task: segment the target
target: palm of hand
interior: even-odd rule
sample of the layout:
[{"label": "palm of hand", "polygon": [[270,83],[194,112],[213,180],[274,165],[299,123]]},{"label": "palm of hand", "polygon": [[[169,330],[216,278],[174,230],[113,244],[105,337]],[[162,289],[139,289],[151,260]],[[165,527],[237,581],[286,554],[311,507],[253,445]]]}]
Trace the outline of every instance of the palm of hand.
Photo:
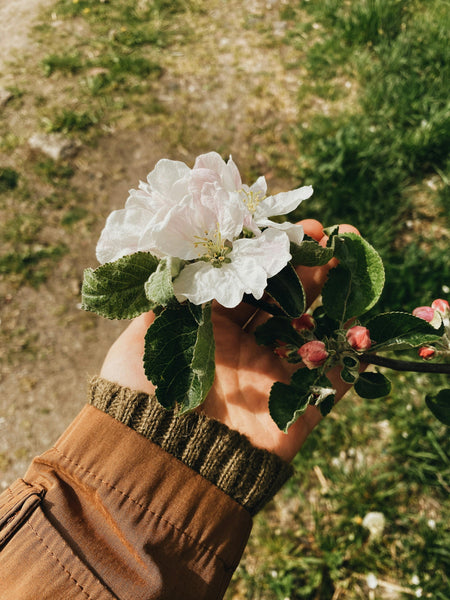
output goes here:
[{"label": "palm of hand", "polygon": [[[268,408],[270,389],[275,381],[288,382],[297,367],[282,360],[269,349],[258,345],[251,333],[257,325],[269,317],[260,311],[246,328],[255,310],[249,306],[242,304],[234,309],[226,309],[214,302],[212,316],[216,346],[216,374],[213,386],[200,410],[207,415],[246,435],[254,445],[274,452],[288,461],[294,457],[312,430],[321,418],[318,409],[311,406],[290,428],[287,434],[281,432],[271,418]],[[142,362],[145,334],[154,319],[153,313],[145,313],[133,321],[112,346],[102,367],[101,376],[124,386],[151,394],[155,391],[153,384],[146,378]],[[319,293],[331,265],[323,267],[297,269],[305,289],[308,305]],[[305,233],[321,241],[323,232],[318,221],[303,221]],[[337,401],[349,388],[339,378],[338,373],[328,373],[337,391]],[[347,225],[346,230],[357,231]]]}]

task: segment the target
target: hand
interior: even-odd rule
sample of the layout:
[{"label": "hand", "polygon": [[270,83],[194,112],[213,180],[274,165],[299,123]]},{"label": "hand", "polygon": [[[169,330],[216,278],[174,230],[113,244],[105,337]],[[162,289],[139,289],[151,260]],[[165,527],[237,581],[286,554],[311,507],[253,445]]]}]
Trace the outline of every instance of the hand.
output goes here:
[{"label": "hand", "polygon": [[[322,418],[317,407],[309,406],[305,413],[291,426],[287,434],[281,432],[271,418],[268,409],[268,400],[271,387],[275,381],[289,383],[290,377],[299,367],[277,357],[271,349],[257,345],[253,335],[254,328],[269,318],[267,314],[243,303],[233,309],[226,309],[214,301],[212,315],[216,348],[216,373],[214,383],[205,401],[200,408],[203,413],[246,435],[255,446],[274,452],[287,461],[292,460],[310,433]],[[116,382],[123,386],[153,394],[155,389],[151,382],[147,380],[143,369],[144,337],[154,318],[153,313],[145,313],[134,320],[112,346],[100,371],[103,378]],[[334,259],[323,267],[298,267],[297,271],[305,289],[308,306],[319,295],[329,270],[335,264]],[[304,232],[324,245],[326,241],[321,224],[314,220],[303,220]],[[343,383],[336,369],[327,373],[337,391],[336,400],[340,399],[350,387]],[[342,225],[340,231],[359,233],[352,226]]]}]

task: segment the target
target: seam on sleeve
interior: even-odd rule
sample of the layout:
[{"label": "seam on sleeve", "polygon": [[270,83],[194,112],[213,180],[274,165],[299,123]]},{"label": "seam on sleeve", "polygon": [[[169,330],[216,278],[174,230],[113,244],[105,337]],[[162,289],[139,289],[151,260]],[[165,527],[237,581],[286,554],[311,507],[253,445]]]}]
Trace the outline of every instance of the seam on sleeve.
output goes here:
[{"label": "seam on sleeve", "polygon": [[[131,496],[127,493],[110,483],[104,480],[93,472],[88,469],[84,466],[67,456],[57,448],[53,447],[52,449],[65,459],[95,479],[108,488],[117,492],[146,512],[151,514],[158,519],[168,525],[175,530],[181,535],[185,537],[221,562],[225,569],[234,569],[234,567],[227,564],[225,560],[214,550],[181,529],[165,517],[147,507]],[[46,462],[39,458],[39,462],[45,463]],[[48,462],[49,466],[54,466],[49,463]]]},{"label": "seam on sleeve", "polygon": [[90,600],[94,600],[93,599],[80,583],[76,580],[72,574],[60,560],[52,551],[42,538],[29,522],[27,522],[28,527],[29,527],[44,547],[47,551],[53,558],[61,568],[69,577],[72,582],[79,588],[84,596]]}]

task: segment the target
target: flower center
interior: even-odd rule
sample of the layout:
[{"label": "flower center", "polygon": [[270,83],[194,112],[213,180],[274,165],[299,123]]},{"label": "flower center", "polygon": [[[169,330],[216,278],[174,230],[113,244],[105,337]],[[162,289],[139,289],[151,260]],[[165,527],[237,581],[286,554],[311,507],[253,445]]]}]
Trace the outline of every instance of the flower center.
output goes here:
[{"label": "flower center", "polygon": [[242,189],[241,192],[242,195],[241,198],[251,214],[254,214],[259,204],[266,197],[262,191],[256,191]]},{"label": "flower center", "polygon": [[221,233],[219,229],[219,225],[217,222],[215,230],[211,231],[205,231],[203,236],[194,236],[194,246],[199,249],[199,259],[207,262],[211,262],[214,267],[219,267],[226,263],[230,263],[232,261],[227,256],[231,250],[231,245],[227,240],[223,240]]}]

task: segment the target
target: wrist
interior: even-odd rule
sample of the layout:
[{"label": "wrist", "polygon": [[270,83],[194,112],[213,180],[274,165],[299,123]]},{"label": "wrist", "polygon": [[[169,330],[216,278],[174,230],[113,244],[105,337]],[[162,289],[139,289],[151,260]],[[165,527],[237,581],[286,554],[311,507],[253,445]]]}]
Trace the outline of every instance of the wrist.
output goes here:
[{"label": "wrist", "polygon": [[90,403],[136,431],[197,472],[254,514],[266,504],[292,474],[292,467],[275,454],[253,446],[247,437],[219,422],[204,415],[196,413],[177,415],[175,411],[169,411],[160,406],[157,400],[147,394],[129,389],[100,378],[96,378],[91,382],[90,395]]}]

